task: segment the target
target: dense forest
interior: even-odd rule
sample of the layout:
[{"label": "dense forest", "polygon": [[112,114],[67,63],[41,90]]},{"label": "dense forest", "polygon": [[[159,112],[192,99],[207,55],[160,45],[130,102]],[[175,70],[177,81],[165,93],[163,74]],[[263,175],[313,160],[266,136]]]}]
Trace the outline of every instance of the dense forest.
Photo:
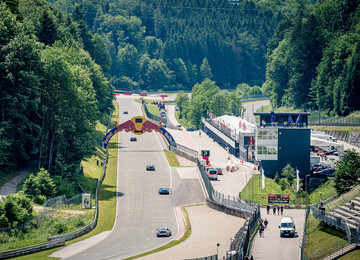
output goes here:
[{"label": "dense forest", "polygon": [[[242,111],[240,99],[246,96],[260,96],[264,93],[270,96],[275,107],[283,105],[306,109],[319,108],[329,114],[345,115],[360,108],[359,31],[359,0],[326,0],[313,2],[289,0],[241,1],[237,4],[231,4],[226,0],[213,1],[209,0],[143,0],[2,0],[0,7],[0,165],[4,173],[14,171],[19,163],[34,155],[39,159],[39,165],[53,174],[72,176],[82,159],[92,154],[95,144],[93,138],[97,121],[103,120],[110,111],[114,87],[133,91],[168,90],[193,90],[193,101],[181,95],[183,117],[194,124],[210,110],[217,116],[224,114],[240,115]],[[231,93],[223,89],[237,89]]]},{"label": "dense forest", "polygon": [[268,46],[266,77],[266,81],[263,89],[271,95],[274,106],[291,106],[299,108],[318,108],[328,114],[333,115],[348,115],[351,111],[360,110],[360,15],[359,0],[324,0],[312,5],[302,3],[297,6],[295,17],[289,17],[281,22]]},{"label": "dense forest", "polygon": [[[235,5],[230,4],[228,0],[164,0],[160,1],[156,0],[103,0],[99,1],[91,0],[57,0],[54,5],[70,13],[82,13],[90,30],[104,38],[112,62],[109,73],[112,77],[112,83],[117,89],[149,90],[153,89],[174,90],[191,90],[194,84],[202,82],[206,78],[213,80],[221,88],[234,89],[240,83],[246,83],[250,85],[262,85],[265,79],[265,73],[267,44],[278,24],[291,10],[286,9],[283,1],[279,0],[255,1],[241,1]],[[287,1],[286,6],[295,5],[296,1]]]},{"label": "dense forest", "polygon": [[48,1],[16,0],[0,1],[0,120],[0,157],[1,177],[16,170],[18,165],[33,156],[38,159],[38,166],[48,170],[51,174],[59,176],[64,179],[71,179],[78,168],[81,160],[93,153],[96,143],[93,139],[96,125],[99,120],[106,121],[112,107],[113,89],[104,73],[109,65],[106,61],[107,53],[104,42],[97,35],[93,35],[82,20],[57,10]]}]

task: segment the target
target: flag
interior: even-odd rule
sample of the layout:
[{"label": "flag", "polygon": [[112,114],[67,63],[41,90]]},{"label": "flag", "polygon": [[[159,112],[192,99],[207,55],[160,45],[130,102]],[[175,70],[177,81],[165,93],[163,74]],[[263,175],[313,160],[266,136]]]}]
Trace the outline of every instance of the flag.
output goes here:
[{"label": "flag", "polygon": [[243,127],[244,131],[246,131],[246,127],[245,123],[243,123]]},{"label": "flag", "polygon": [[265,170],[261,169],[262,177],[262,184],[261,189],[264,189],[265,187],[265,178],[264,171]]},{"label": "flag", "polygon": [[299,191],[299,172],[297,168],[296,169],[296,175],[297,179],[296,182],[297,186],[296,187],[296,191]]},{"label": "flag", "polygon": [[301,123],[302,118],[301,117],[301,113],[299,113],[299,114],[296,121],[297,124]]},{"label": "flag", "polygon": [[272,123],[275,122],[276,117],[273,110],[272,112],[271,110],[271,121]]},{"label": "flag", "polygon": [[288,123],[292,123],[293,121],[291,115],[289,113],[288,118]]}]

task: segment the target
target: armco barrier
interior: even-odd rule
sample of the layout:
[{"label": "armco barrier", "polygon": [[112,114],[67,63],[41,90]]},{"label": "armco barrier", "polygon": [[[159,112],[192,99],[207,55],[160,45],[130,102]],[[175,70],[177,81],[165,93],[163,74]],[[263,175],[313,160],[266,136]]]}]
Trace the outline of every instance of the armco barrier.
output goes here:
[{"label": "armco barrier", "polygon": [[65,240],[63,239],[58,239],[52,241],[27,247],[19,249],[12,250],[8,251],[0,252],[0,259],[4,259],[16,257],[22,255],[24,255],[41,251],[46,250],[57,247],[65,245]]}]

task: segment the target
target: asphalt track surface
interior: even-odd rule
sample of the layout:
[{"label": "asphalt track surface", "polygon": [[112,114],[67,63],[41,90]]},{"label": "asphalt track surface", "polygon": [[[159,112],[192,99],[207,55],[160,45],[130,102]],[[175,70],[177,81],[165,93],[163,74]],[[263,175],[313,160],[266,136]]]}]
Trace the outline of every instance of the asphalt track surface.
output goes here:
[{"label": "asphalt track surface", "polygon": [[[171,196],[158,195],[158,189],[161,187],[167,187],[171,188],[172,184],[169,165],[159,140],[157,133],[152,132],[137,136],[137,142],[131,142],[130,137],[135,135],[131,133],[121,132],[119,138],[117,192],[117,214],[115,224],[111,234],[103,240],[86,250],[66,259],[121,259],[135,255],[161,246],[169,242],[176,237],[178,230],[178,226],[174,210],[171,200]],[[119,124],[130,119],[134,116],[142,114],[139,104],[136,103],[129,99],[118,99],[120,107],[120,113]],[[167,227],[172,231],[172,237],[156,238],[156,228]],[[146,171],[146,165],[151,164],[156,166],[156,171]],[[126,110],[129,114],[122,114]]]}]

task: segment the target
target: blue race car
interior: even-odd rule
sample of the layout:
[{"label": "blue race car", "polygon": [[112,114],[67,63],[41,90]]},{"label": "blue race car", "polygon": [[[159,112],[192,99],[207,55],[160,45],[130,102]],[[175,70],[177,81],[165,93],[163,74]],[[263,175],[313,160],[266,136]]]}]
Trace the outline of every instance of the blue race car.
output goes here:
[{"label": "blue race car", "polygon": [[159,194],[169,194],[170,192],[169,193],[169,188],[160,188],[159,190]]}]

